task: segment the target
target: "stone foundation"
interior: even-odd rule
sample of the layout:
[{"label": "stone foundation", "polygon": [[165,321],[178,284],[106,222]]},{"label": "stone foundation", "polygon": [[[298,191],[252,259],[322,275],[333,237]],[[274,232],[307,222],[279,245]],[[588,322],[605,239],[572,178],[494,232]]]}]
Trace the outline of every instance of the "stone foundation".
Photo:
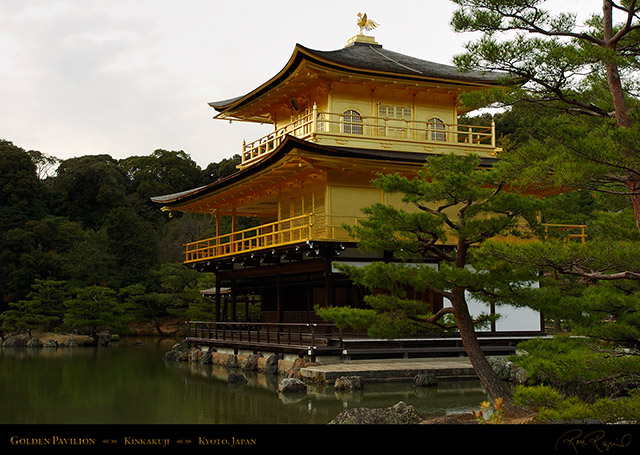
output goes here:
[{"label": "stone foundation", "polygon": [[195,347],[188,349],[177,342],[170,351],[165,355],[164,359],[171,361],[197,362],[201,364],[208,364],[233,368],[237,368],[243,371],[252,371],[290,377],[300,377],[300,370],[311,365],[318,365],[318,362],[312,362],[304,357],[284,356],[281,354],[264,354],[223,352],[218,351],[214,349],[206,349]]}]

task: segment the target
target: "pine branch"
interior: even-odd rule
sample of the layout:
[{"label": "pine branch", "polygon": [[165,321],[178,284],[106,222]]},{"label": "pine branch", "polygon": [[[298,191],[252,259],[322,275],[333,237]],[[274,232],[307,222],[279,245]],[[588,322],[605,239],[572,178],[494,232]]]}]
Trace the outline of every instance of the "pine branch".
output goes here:
[{"label": "pine branch", "polygon": [[440,309],[440,310],[431,316],[425,319],[425,318],[410,317],[408,318],[416,322],[423,323],[427,323],[438,327],[447,330],[457,327],[455,324],[451,326],[446,325],[438,322],[439,321],[448,314],[453,314],[453,308],[449,307],[445,307]]}]

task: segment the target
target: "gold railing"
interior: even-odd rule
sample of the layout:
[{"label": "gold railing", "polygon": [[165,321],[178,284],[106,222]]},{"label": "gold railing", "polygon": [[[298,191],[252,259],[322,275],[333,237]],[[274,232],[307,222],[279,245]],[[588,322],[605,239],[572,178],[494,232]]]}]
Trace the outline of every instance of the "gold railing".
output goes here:
[{"label": "gold railing", "polygon": [[330,135],[383,139],[387,141],[407,141],[419,144],[439,144],[462,145],[466,147],[476,147],[480,149],[495,148],[495,125],[487,126],[463,125],[395,118],[371,117],[349,114],[343,114],[318,111],[315,105],[312,110],[288,125],[249,143],[243,142],[242,153],[242,165],[247,164],[275,150],[288,134],[305,140],[321,134]]},{"label": "gold railing", "polygon": [[[185,244],[185,263],[191,263],[221,258],[228,256],[298,243],[313,240],[356,241],[346,230],[345,225],[357,226],[360,218],[344,216],[324,216],[322,223],[314,224],[314,214],[308,214],[302,215],[202,240]],[[585,230],[587,225],[549,224],[544,224],[545,232],[545,238],[561,238],[567,241],[579,241],[583,244],[587,237]]]},{"label": "gold railing", "polygon": [[587,236],[585,232],[586,225],[555,224],[543,224],[545,231],[545,238],[561,238],[566,241],[573,241],[577,240],[581,243],[585,243]]},{"label": "gold railing", "polygon": [[249,143],[243,142],[241,155],[243,164],[269,153],[276,149],[278,145],[282,142],[287,135],[291,135],[295,137],[305,139],[309,138],[314,131],[313,114],[308,114],[301,119]]},{"label": "gold railing", "polygon": [[189,263],[228,256],[235,254],[311,240],[313,236],[313,214],[303,215],[221,235],[211,238],[185,244],[185,263]]},{"label": "gold railing", "polygon": [[358,219],[354,217],[335,217],[322,216],[322,223],[314,223],[314,214],[306,214],[294,217],[198,241],[185,244],[185,263],[193,263],[230,256],[240,253],[244,253],[313,240],[330,240],[345,241],[354,240],[344,227],[344,223],[353,225],[357,225]]}]

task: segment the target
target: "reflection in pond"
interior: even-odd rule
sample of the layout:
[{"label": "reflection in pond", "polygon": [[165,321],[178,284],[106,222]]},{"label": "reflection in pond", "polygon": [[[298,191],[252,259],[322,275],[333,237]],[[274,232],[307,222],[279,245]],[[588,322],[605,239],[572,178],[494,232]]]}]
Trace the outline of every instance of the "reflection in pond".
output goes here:
[{"label": "reflection in pond", "polygon": [[166,363],[161,358],[177,340],[147,340],[124,339],[108,348],[0,348],[0,423],[31,423],[147,424],[325,424],[345,409],[357,407],[390,407],[402,401],[415,407],[418,413],[425,417],[457,412],[468,412],[487,397],[477,381],[442,381],[437,387],[417,388],[410,383],[366,383],[361,391],[335,391],[333,384],[321,385],[309,384],[306,394],[284,395],[276,393],[279,377],[255,372],[242,372],[249,382],[243,385],[230,385],[227,379],[232,370],[217,366],[194,363]]}]

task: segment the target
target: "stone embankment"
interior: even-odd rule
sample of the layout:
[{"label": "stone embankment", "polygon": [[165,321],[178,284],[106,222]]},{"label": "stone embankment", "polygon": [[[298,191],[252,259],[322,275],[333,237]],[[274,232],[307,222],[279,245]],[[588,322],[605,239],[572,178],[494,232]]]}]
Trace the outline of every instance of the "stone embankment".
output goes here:
[{"label": "stone embankment", "polygon": [[[26,334],[11,335],[2,341],[1,346],[9,348],[18,347],[43,348],[74,347],[96,345],[97,341],[90,336],[75,334],[65,334],[43,333],[35,336],[30,336]],[[109,334],[104,334],[98,342],[104,344],[108,344],[113,337]]]},{"label": "stone embankment", "polygon": [[188,349],[178,342],[164,355],[164,360],[168,361],[189,362],[222,366],[229,368],[233,368],[243,371],[251,371],[277,375],[301,379],[299,370],[315,363],[303,358],[298,358],[294,360],[285,360],[282,355],[274,354],[267,357],[258,354],[242,355],[237,355],[217,352],[214,348],[206,350],[195,348]]},{"label": "stone embankment", "polygon": [[[418,363],[409,364],[401,362],[374,363],[358,368],[352,364],[330,365],[331,375],[324,370],[328,367],[301,357],[294,360],[285,359],[282,355],[274,354],[265,357],[259,354],[241,355],[217,352],[214,347],[207,350],[196,348],[189,349],[177,342],[165,355],[164,360],[171,361],[197,362],[201,364],[209,364],[233,368],[243,371],[253,371],[299,379],[304,382],[319,383],[335,382],[337,389],[352,389],[361,388],[363,380],[383,381],[396,380],[412,380],[416,387],[437,386],[437,380],[443,378],[465,378],[476,377],[472,367],[467,360],[445,359],[432,359],[422,365]],[[526,379],[526,372],[504,357],[490,357],[489,362],[501,379],[518,384],[524,383]],[[401,369],[401,374],[396,371],[396,367]],[[408,369],[411,364],[416,369]],[[353,373],[358,370],[361,374]]]}]

